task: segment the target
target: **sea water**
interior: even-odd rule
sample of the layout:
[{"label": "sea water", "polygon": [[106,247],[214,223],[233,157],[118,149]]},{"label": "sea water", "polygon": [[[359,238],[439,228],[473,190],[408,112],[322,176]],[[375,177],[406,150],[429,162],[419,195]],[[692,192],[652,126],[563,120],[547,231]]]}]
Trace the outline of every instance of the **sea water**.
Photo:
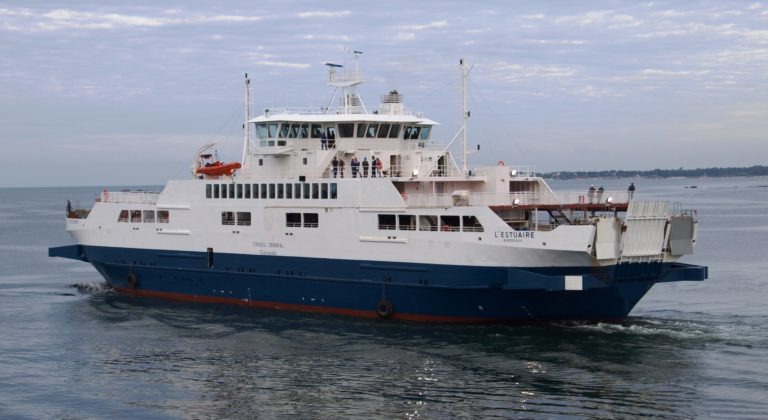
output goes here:
[{"label": "sea water", "polygon": [[[518,418],[599,417],[766,418],[768,411],[768,178],[731,178],[723,179],[634,179],[637,199],[679,201],[683,208],[698,208],[700,224],[696,253],[684,261],[710,266],[709,281],[657,284],[625,321],[617,324],[556,323],[530,326],[459,326],[403,323],[124,297],[109,290],[95,270],[86,263],[47,256],[47,247],[72,243],[64,227],[64,209],[68,198],[75,205],[90,206],[100,187],[0,189],[0,418]],[[630,180],[574,180],[552,182],[554,190],[585,191],[590,183],[625,192]]]}]

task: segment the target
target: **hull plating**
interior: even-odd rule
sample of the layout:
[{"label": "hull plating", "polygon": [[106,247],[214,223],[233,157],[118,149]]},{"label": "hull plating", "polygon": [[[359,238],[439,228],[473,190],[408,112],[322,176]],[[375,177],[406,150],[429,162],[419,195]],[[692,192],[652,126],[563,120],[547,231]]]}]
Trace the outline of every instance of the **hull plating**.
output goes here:
[{"label": "hull plating", "polygon": [[[593,267],[547,268],[518,268],[405,264],[392,262],[318,259],[250,255],[218,254],[74,246],[57,255],[89,261],[116,290],[124,294],[279,309],[339,314],[363,317],[378,317],[383,299],[392,305],[384,315],[392,319],[441,322],[531,322],[541,320],[592,320],[619,319],[625,317],[656,281],[660,280],[670,269],[665,265],[637,267],[639,275],[615,279],[614,267],[597,270]],[[547,286],[535,287],[542,279],[565,275],[603,278],[599,287],[586,287],[582,290],[558,290]]]}]

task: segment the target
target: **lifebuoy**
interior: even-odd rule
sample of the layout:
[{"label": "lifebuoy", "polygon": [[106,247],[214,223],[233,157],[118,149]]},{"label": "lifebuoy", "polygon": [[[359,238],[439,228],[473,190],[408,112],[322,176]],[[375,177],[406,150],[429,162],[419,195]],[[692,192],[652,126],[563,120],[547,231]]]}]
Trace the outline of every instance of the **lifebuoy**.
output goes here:
[{"label": "lifebuoy", "polygon": [[127,279],[127,286],[130,288],[135,288],[137,283],[137,279],[135,274],[132,272],[128,274]]},{"label": "lifebuoy", "polygon": [[505,166],[505,164],[503,160],[499,160],[497,163],[498,166]]},{"label": "lifebuoy", "polygon": [[391,302],[387,298],[383,298],[378,302],[377,309],[377,315],[382,319],[388,319],[392,315],[393,311],[393,307]]}]

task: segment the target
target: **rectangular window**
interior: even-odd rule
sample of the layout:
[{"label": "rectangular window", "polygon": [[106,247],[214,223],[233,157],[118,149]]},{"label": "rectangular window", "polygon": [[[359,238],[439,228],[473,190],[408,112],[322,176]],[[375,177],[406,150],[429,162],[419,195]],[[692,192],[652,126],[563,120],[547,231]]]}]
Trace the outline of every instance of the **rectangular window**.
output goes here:
[{"label": "rectangular window", "polygon": [[252,184],[252,196],[254,199],[258,199],[259,197],[259,184]]},{"label": "rectangular window", "polygon": [[235,197],[235,184],[230,184],[229,187],[229,197],[230,199],[234,199]]},{"label": "rectangular window", "polygon": [[282,138],[286,138],[288,135],[290,124],[286,123],[282,123],[280,129],[279,136],[277,137]]},{"label": "rectangular window", "polygon": [[220,195],[220,189],[219,184],[213,184],[213,198],[218,199]]},{"label": "rectangular window", "polygon": [[328,197],[328,184],[326,183],[322,183],[321,185],[320,183],[321,189],[321,199],[327,199]]},{"label": "rectangular window", "polygon": [[330,198],[333,199],[337,199],[337,183],[331,183],[330,186]]},{"label": "rectangular window", "polygon": [[392,214],[378,214],[378,230],[396,230],[396,216]]},{"label": "rectangular window", "polygon": [[309,136],[309,125],[305,123],[300,125],[299,134],[299,138],[304,139],[308,138]]},{"label": "rectangular window", "polygon": [[399,137],[400,125],[394,124],[391,127],[389,135],[389,138],[397,138]]},{"label": "rectangular window", "polygon": [[286,213],[286,226],[289,227],[301,227],[301,213]]},{"label": "rectangular window", "polygon": [[367,124],[363,123],[359,123],[357,126],[357,137],[360,138],[364,138],[365,136]]},{"label": "rectangular window", "polygon": [[269,130],[268,137],[271,138],[275,138],[277,135],[277,130],[278,124],[276,123],[270,123],[268,126],[268,132]]},{"label": "rectangular window", "polygon": [[266,200],[268,192],[267,188],[267,184],[261,184],[261,198]]},{"label": "rectangular window", "polygon": [[437,231],[437,222],[438,218],[434,215],[419,215],[419,231]]},{"label": "rectangular window", "polygon": [[368,138],[376,138],[377,133],[378,129],[378,124],[369,124],[367,129],[366,136]]},{"label": "rectangular window", "polygon": [[132,223],[140,223],[141,221],[141,211],[139,210],[131,210],[130,215],[131,213],[131,217],[130,218]]},{"label": "rectangular window", "polygon": [[421,128],[421,132],[419,138],[419,139],[424,140],[428,139],[429,138],[430,128],[432,127],[423,127]]},{"label": "rectangular window", "polygon": [[276,195],[275,184],[269,184],[269,197],[270,199],[274,199]]},{"label": "rectangular window", "polygon": [[127,223],[129,220],[129,211],[127,210],[121,210],[118,217],[118,222],[123,222]]},{"label": "rectangular window", "polygon": [[338,128],[339,136],[342,138],[349,138],[353,137],[354,133],[354,124],[352,123],[340,123],[338,124]]},{"label": "rectangular window", "polygon": [[205,192],[206,196],[208,199],[212,198],[212,185],[210,184],[206,184]]},{"label": "rectangular window", "polygon": [[475,216],[462,216],[462,230],[465,232],[483,232],[484,230],[483,226]]},{"label": "rectangular window", "polygon": [[306,184],[302,184],[303,188],[303,198],[305,199],[309,199],[310,197],[310,184],[304,183]]},{"label": "rectangular window", "polygon": [[221,221],[222,225],[234,225],[235,223],[235,217],[234,212],[228,211],[223,211],[225,212],[221,212]]},{"label": "rectangular window", "polygon": [[298,124],[292,124],[290,127],[289,138],[297,138],[299,133],[299,129],[300,125]]},{"label": "rectangular window", "polygon": [[320,138],[322,131],[321,125],[319,124],[311,124],[311,130],[310,130],[312,139],[313,138]]},{"label": "rectangular window", "polygon": [[221,197],[222,199],[226,199],[228,196],[228,185],[226,184],[221,184]]},{"label": "rectangular window", "polygon": [[293,188],[292,184],[285,184],[285,198],[288,199],[292,199],[293,197]]},{"label": "rectangular window", "polygon": [[263,139],[267,137],[267,128],[266,124],[256,124],[257,131],[259,139]]},{"label": "rectangular window", "polygon": [[144,210],[143,213],[143,222],[146,223],[154,223],[155,221],[155,211],[151,210]]},{"label": "rectangular window", "polygon": [[317,183],[312,183],[312,199],[318,199],[319,197],[319,184]]},{"label": "rectangular window", "polygon": [[277,184],[277,198],[279,199],[283,199],[284,197],[284,184],[280,183],[282,184]]},{"label": "rectangular window", "polygon": [[158,223],[169,223],[169,211],[167,210],[158,210],[157,213],[157,219]]},{"label": "rectangular window", "polygon": [[460,220],[459,216],[440,216],[440,230],[446,232],[456,232],[460,231],[460,226],[459,224]]},{"label": "rectangular window", "polygon": [[399,230],[412,231],[416,230],[416,216],[412,215],[398,215],[398,224]]},{"label": "rectangular window", "polygon": [[237,184],[236,187],[236,196],[238,199],[242,199],[243,197],[243,184]]},{"label": "rectangular window", "polygon": [[251,224],[251,213],[249,212],[237,212],[236,216],[237,218],[237,225],[242,226],[250,226]]},{"label": "rectangular window", "polygon": [[251,198],[251,184],[245,184],[245,193],[244,197],[247,199]]},{"label": "rectangular window", "polygon": [[319,225],[319,221],[318,214],[316,213],[304,213],[303,215],[304,223],[304,227],[307,228],[317,228]]},{"label": "rectangular window", "polygon": [[379,132],[378,133],[377,138],[387,138],[389,130],[390,130],[390,124],[381,124],[379,128]]},{"label": "rectangular window", "polygon": [[300,183],[295,183],[294,186],[294,199],[300,199],[301,197],[301,189],[302,184]]}]

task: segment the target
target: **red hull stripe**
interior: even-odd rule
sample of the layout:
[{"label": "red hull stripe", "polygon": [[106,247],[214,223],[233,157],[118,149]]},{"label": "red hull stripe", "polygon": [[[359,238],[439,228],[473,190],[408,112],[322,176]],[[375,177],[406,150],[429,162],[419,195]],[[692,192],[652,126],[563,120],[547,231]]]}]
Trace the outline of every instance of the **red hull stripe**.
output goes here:
[{"label": "red hull stripe", "polygon": [[[282,302],[256,301],[245,299],[193,295],[178,293],[126,288],[114,288],[118,292],[126,295],[207,303],[213,303],[270,309],[331,314],[368,318],[379,318],[375,309],[370,311],[309,305],[281,303]],[[505,321],[501,319],[470,317],[437,316],[433,315],[409,314],[397,313],[396,308],[389,319],[407,321],[453,323],[485,323]]]}]

